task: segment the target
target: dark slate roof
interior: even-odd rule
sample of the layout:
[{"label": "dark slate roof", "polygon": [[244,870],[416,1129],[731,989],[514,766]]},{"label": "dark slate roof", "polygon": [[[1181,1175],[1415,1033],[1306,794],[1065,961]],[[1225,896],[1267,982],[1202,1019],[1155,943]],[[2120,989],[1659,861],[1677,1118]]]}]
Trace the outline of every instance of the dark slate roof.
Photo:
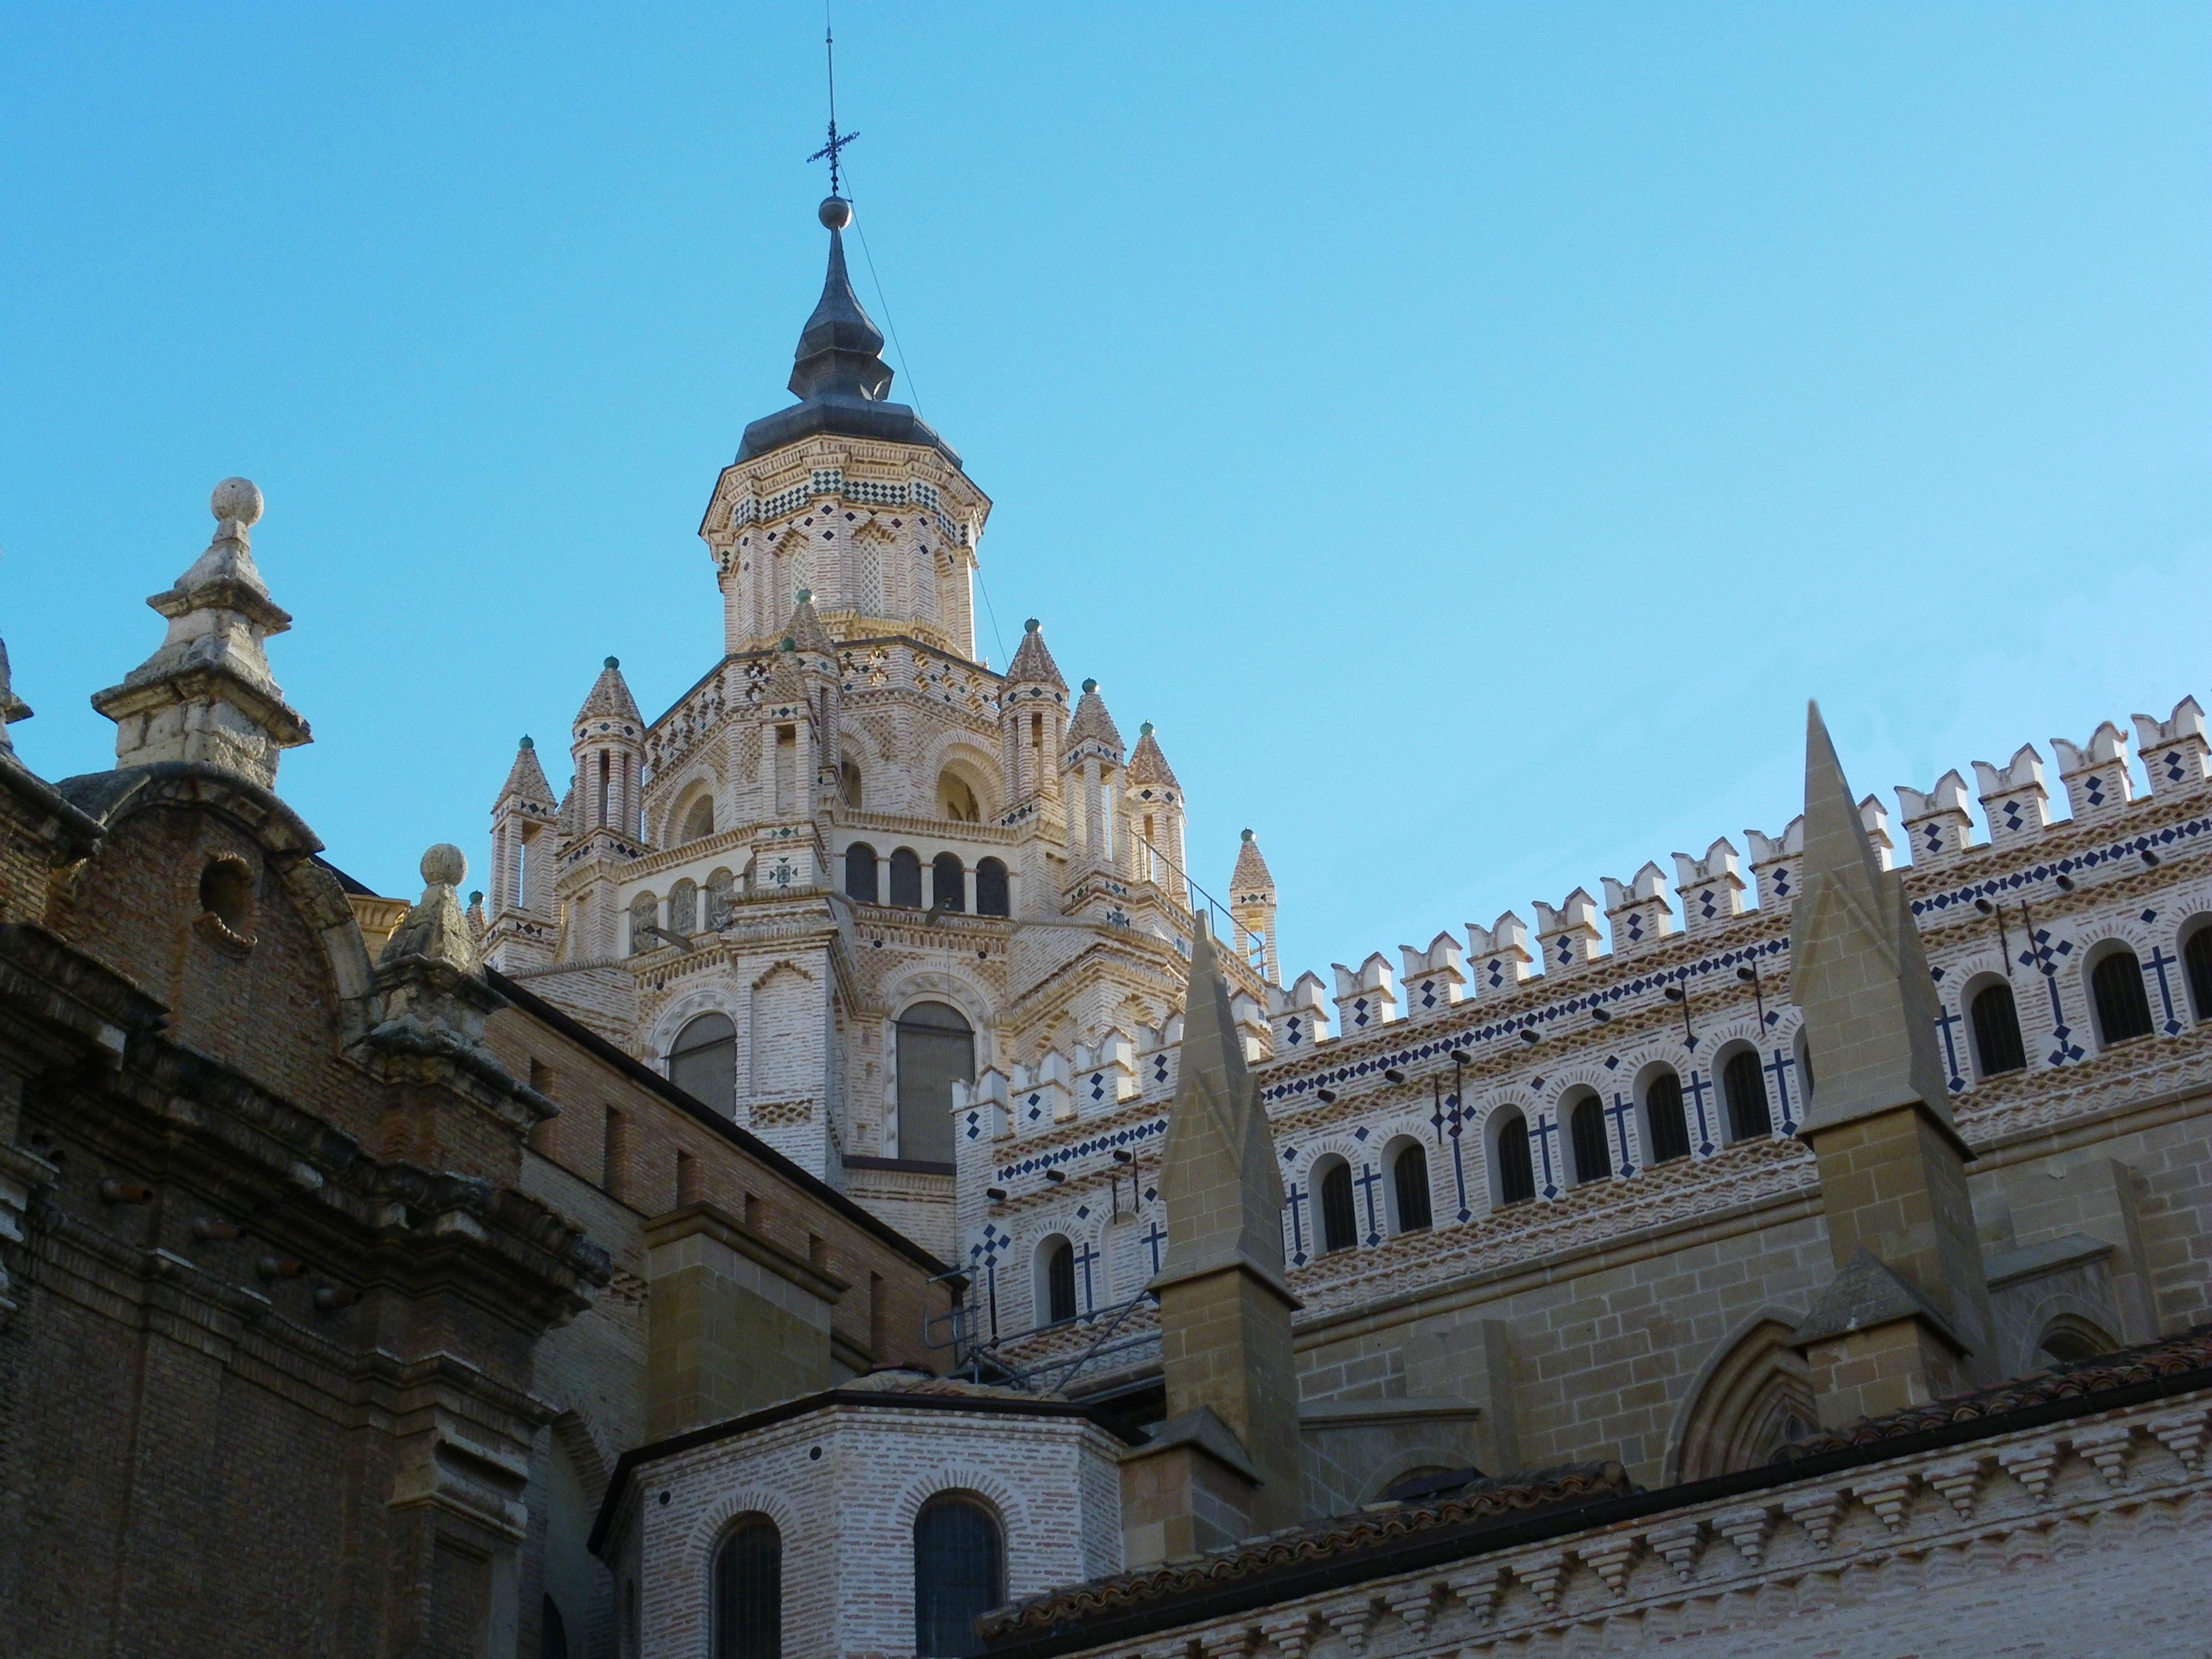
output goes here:
[{"label": "dark slate roof", "polygon": [[934,447],[957,468],[961,459],[911,407],[885,401],[895,374],[880,356],[884,338],[861,306],[849,280],[842,240],[842,224],[849,222],[849,206],[834,198],[823,203],[821,216],[831,236],[824,289],[799,338],[788,387],[802,402],[752,422],[746,427],[735,459],[740,463],[804,438],[824,433]]}]

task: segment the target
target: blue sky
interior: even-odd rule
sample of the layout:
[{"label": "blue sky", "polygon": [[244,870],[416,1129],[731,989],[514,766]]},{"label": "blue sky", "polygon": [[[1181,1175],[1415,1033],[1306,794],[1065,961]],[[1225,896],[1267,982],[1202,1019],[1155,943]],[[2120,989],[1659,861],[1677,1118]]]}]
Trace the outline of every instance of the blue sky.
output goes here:
[{"label": "blue sky", "polygon": [[[1195,873],[1219,890],[1243,825],[1256,827],[1283,891],[1286,970],[1395,949],[1791,817],[1797,807],[1804,697],[1820,696],[1856,785],[1882,791],[2212,691],[2212,9],[2099,3],[1441,7],[842,7],[839,88],[866,251],[859,284],[903,349],[901,382],[997,503],[984,548],[984,649],[997,661],[1036,614],[1069,677],[1097,676],[1125,733],[1151,718],[1193,799]],[[791,348],[820,283],[821,13],[811,6],[51,6],[0,12],[0,629],[36,719],[13,730],[24,758],[50,777],[108,764],[112,730],[85,702],[153,649],[161,624],[143,605],[205,544],[211,483],[244,472],[268,495],[256,556],[296,624],[271,656],[318,741],[285,757],[280,785],[346,866],[384,891],[412,893],[421,848],[452,838],[480,866],[489,801],[525,731],[561,766],[566,722],[610,651],[655,714],[715,660],[720,607],[696,524],[745,421],[783,404]]]}]

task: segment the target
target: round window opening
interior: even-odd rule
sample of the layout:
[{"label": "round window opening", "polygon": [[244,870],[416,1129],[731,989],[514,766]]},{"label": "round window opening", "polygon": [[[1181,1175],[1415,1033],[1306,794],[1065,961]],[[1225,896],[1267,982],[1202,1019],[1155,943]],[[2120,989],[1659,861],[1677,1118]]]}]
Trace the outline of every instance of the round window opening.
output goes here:
[{"label": "round window opening", "polygon": [[198,897],[203,915],[215,922],[231,942],[244,945],[252,941],[253,873],[243,861],[232,856],[212,859],[203,871],[198,885]]}]

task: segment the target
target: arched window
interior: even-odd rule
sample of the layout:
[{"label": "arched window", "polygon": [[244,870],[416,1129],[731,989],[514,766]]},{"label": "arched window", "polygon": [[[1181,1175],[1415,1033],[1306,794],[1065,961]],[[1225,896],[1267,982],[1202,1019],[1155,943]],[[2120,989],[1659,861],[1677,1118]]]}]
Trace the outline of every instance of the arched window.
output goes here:
[{"label": "arched window", "polygon": [[932,865],[932,907],[940,912],[964,912],[966,908],[965,891],[965,870],[959,854],[947,850],[935,856]]},{"label": "arched window", "polygon": [[711,795],[702,795],[686,811],[679,834],[679,845],[711,836],[714,830],[714,804]]},{"label": "arched window", "polygon": [[1660,1066],[1650,1073],[1645,1083],[1644,1097],[1647,1158],[1651,1164],[1662,1164],[1688,1157],[1691,1146],[1680,1077],[1671,1066]]},{"label": "arched window", "polygon": [[863,805],[863,789],[861,775],[857,766],[849,759],[841,760],[839,768],[838,794],[841,804],[849,810],[860,811]]},{"label": "arched window", "polygon": [[688,878],[674,883],[670,897],[670,932],[686,938],[697,930],[697,888]]},{"label": "arched window", "polygon": [[1772,1129],[1770,1107],[1758,1053],[1747,1048],[1737,1049],[1723,1067],[1723,1087],[1729,1123],[1729,1139],[1734,1142],[1771,1135]]},{"label": "arched window", "polygon": [[724,1115],[734,1117],[735,1030],[731,1019],[720,1012],[703,1013],[687,1023],[678,1034],[668,1057],[668,1075],[672,1084]]},{"label": "arched window", "polygon": [[550,1595],[542,1595],[540,1647],[541,1659],[568,1659],[569,1651],[564,1621],[558,1607]]},{"label": "arched window", "polygon": [[950,1165],[954,1160],[954,1137],[951,1115],[952,1083],[975,1080],[973,1030],[961,1012],[945,1003],[931,1001],[916,1004],[900,1015],[895,1026],[899,1158]]},{"label": "arched window", "polygon": [[1612,1172],[1603,1108],[1595,1094],[1585,1093],[1571,1109],[1569,1122],[1576,1185],[1583,1185],[1608,1177]]},{"label": "arched window", "polygon": [[1395,1231],[1401,1233],[1427,1229],[1433,1224],[1426,1154],[1420,1143],[1409,1141],[1398,1149],[1391,1161],[1395,1207]]},{"label": "arched window", "polygon": [[1970,1000],[1969,1013],[1979,1073],[1984,1079],[2024,1069],[2027,1060],[2012,989],[2008,983],[1999,980],[1979,989]]},{"label": "arched window", "polygon": [[1354,1200],[1352,1179],[1348,1164],[1342,1158],[1330,1158],[1321,1167],[1318,1182],[1321,1243],[1323,1252],[1334,1252],[1351,1249],[1356,1244],[1358,1232]]},{"label": "arched window", "polygon": [[955,773],[949,770],[940,775],[938,788],[938,810],[940,817],[959,822],[975,823],[981,821],[980,807],[975,793],[970,785]]},{"label": "arched window", "polygon": [[2104,1046],[2152,1035],[2153,1023],[2139,962],[2132,951],[2122,946],[2100,957],[2091,969],[2090,985],[2100,1041]]},{"label": "arched window", "polygon": [[976,914],[989,916],[1006,917],[1010,915],[1010,891],[1007,869],[1003,861],[988,857],[980,860],[975,870],[975,906]]},{"label": "arched window", "polygon": [[925,1504],[915,1522],[915,1597],[917,1659],[965,1659],[982,1650],[974,1624],[977,1616],[1004,1601],[1003,1547],[997,1522],[980,1504],[966,1498],[941,1494]]},{"label": "arched window", "polygon": [[922,908],[921,863],[917,854],[909,848],[898,848],[890,857],[889,902],[894,906],[915,908]]},{"label": "arched window", "polygon": [[1526,1121],[1519,1110],[1508,1109],[1497,1115],[1491,1136],[1497,1182],[1497,1200],[1502,1206],[1532,1200],[1536,1194]]},{"label": "arched window", "polygon": [[657,932],[659,912],[657,896],[648,892],[635,895],[630,903],[629,949],[631,954],[642,954],[658,948],[661,943]]},{"label": "arched window", "polygon": [[2183,957],[2192,1007],[2197,1021],[2212,1020],[2212,926],[2198,927],[2184,943]]},{"label": "arched window", "polygon": [[878,861],[874,848],[867,843],[856,842],[848,846],[845,854],[845,890],[848,896],[856,902],[873,904],[879,902]]},{"label": "arched window", "polygon": [[1046,1240],[1039,1249],[1036,1298],[1040,1323],[1056,1324],[1074,1319],[1078,1313],[1074,1253],[1069,1240],[1055,1236]]},{"label": "arched window", "polygon": [[2086,1320],[2069,1315],[2061,1316],[2049,1326],[2039,1340],[2034,1358],[2046,1364],[2069,1366],[2081,1364],[2108,1352],[2118,1346],[2110,1336]]},{"label": "arched window", "polygon": [[752,1515],[740,1519],[725,1540],[715,1558],[714,1571],[713,1659],[779,1659],[781,1645],[781,1541],[778,1528],[766,1516]]}]

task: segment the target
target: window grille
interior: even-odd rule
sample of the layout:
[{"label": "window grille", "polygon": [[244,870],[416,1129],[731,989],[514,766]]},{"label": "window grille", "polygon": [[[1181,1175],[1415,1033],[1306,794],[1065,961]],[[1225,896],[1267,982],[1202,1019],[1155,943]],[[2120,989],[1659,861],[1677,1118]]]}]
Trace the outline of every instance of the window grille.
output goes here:
[{"label": "window grille", "polygon": [[779,1659],[781,1644],[781,1540],[777,1528],[764,1516],[752,1516],[739,1521],[716,1555],[714,1571],[714,1659]]},{"label": "window grille", "polygon": [[1577,1185],[1585,1184],[1611,1176],[1612,1172],[1603,1108],[1595,1095],[1587,1095],[1572,1109],[1570,1123]]},{"label": "window grille", "polygon": [[1770,1135],[1772,1131],[1771,1112],[1758,1054],[1745,1048],[1737,1052],[1727,1063],[1723,1070],[1723,1083],[1731,1127],[1731,1139],[1739,1141]]},{"label": "window grille", "polygon": [[1973,997],[1969,1012],[1981,1074],[1986,1078],[2023,1070],[2027,1063],[2014,994],[2008,984],[1991,984]]},{"label": "window grille", "polygon": [[1402,1232],[1428,1229],[1432,1221],[1426,1158],[1423,1148],[1417,1145],[1403,1147],[1394,1162],[1393,1171],[1399,1231]]},{"label": "window grille", "polygon": [[1332,1252],[1352,1249],[1357,1241],[1358,1231],[1352,1174],[1347,1164],[1340,1159],[1330,1165],[1322,1177],[1321,1200],[1324,1251]]},{"label": "window grille", "polygon": [[915,1644],[918,1659],[965,1659],[982,1650],[974,1624],[977,1616],[1004,1601],[1003,1547],[997,1522],[978,1504],[960,1498],[940,1496],[925,1504],[915,1522]]},{"label": "window grille", "polygon": [[1645,1091],[1645,1114],[1650,1140],[1646,1156],[1652,1164],[1663,1163],[1687,1157],[1691,1149],[1680,1082],[1676,1073],[1668,1068],[1656,1074]]},{"label": "window grille", "polygon": [[2152,1035],[2153,1023],[2139,962],[2132,952],[2121,948],[2103,957],[2095,964],[2091,975],[2091,988],[2101,1042],[2106,1045]]}]

